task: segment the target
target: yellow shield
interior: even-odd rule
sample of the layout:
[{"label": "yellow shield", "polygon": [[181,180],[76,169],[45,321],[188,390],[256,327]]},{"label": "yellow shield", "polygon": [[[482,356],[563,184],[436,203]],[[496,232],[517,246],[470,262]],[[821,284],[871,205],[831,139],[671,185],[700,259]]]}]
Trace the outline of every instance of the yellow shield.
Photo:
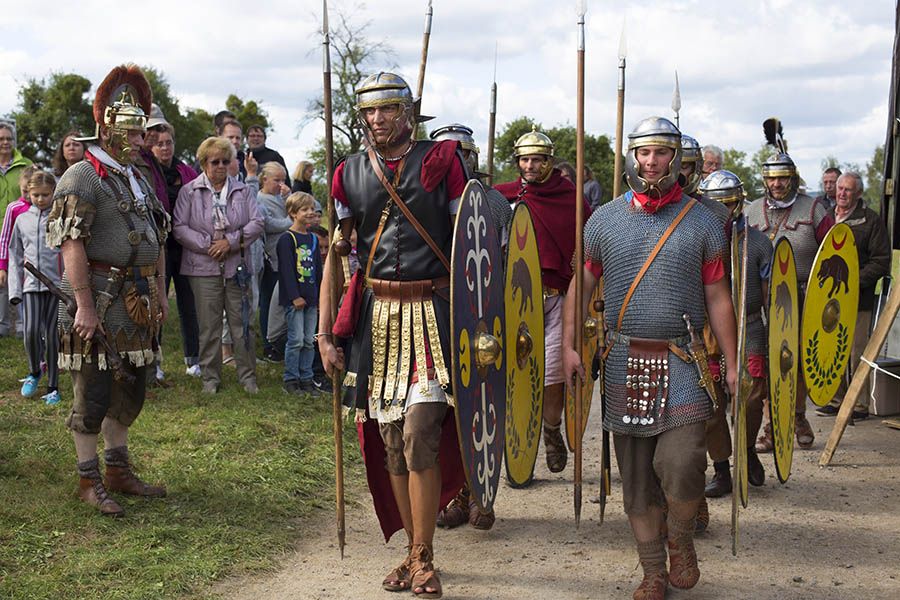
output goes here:
[{"label": "yellow shield", "polygon": [[773,253],[769,288],[768,317],[768,365],[770,400],[769,404],[770,418],[774,443],[774,454],[776,470],[780,482],[784,483],[788,480],[791,469],[795,423],[795,400],[797,389],[799,366],[799,298],[797,277],[793,251],[789,241],[783,238],[777,242]]},{"label": "yellow shield", "polygon": [[748,255],[748,235],[735,224],[732,231],[732,243],[731,262],[733,299],[735,304],[736,318],[738,329],[737,345],[738,365],[737,375],[738,387],[733,403],[733,450],[734,472],[733,479],[738,492],[733,495],[732,525],[733,529],[733,553],[736,553],[737,539],[738,501],[746,509],[748,502],[747,447],[746,422],[747,416],[747,400],[752,384],[747,365],[747,301]]},{"label": "yellow shield", "polygon": [[[587,376],[582,389],[582,436],[586,428],[591,406],[594,381],[590,376],[594,358],[598,350],[602,333],[602,315],[600,311],[603,304],[603,279],[601,279],[594,291],[586,313],[584,317],[581,357]],[[566,386],[565,420],[566,424],[566,438],[569,449],[574,452],[575,412],[574,395],[572,386]]]},{"label": "yellow shield", "polygon": [[538,450],[543,404],[545,355],[543,290],[536,238],[530,212],[524,202],[516,205],[510,227],[504,292],[506,325],[505,330],[505,348],[513,349],[506,362],[507,394],[505,460],[508,483],[514,487],[526,486],[531,482]]},{"label": "yellow shield", "polygon": [[810,397],[817,406],[824,406],[834,397],[848,364],[858,311],[859,285],[859,264],[854,235],[848,225],[841,223],[833,227],[822,242],[811,270],[806,290],[801,329],[802,349],[802,368]]}]

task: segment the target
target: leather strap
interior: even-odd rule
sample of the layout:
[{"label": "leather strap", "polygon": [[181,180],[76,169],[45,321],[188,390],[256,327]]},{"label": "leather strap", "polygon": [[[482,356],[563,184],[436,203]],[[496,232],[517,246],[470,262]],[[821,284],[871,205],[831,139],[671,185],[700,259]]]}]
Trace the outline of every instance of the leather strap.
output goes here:
[{"label": "leather strap", "polygon": [[[631,299],[638,285],[655,259],[661,249],[682,219],[684,218],[692,207],[697,204],[696,200],[691,198],[664,232],[658,241],[636,276],[627,292],[618,316],[616,331],[621,331],[625,313]],[[602,355],[605,360],[614,344],[610,343]]]},{"label": "leather strap", "polygon": [[[364,274],[365,281],[369,279],[370,274],[374,259],[375,252],[377,248],[390,211],[392,200],[388,199],[383,208],[377,229],[370,249]],[[395,183],[399,181],[399,177],[405,162],[402,158],[394,175]],[[380,180],[384,175],[380,171],[376,171]]]},{"label": "leather strap", "polygon": [[[451,269],[449,260],[433,239],[411,212],[397,193],[395,187],[396,183],[392,184],[387,181],[385,177],[373,148],[370,146],[368,149],[368,156],[372,167],[376,175],[394,202],[439,259],[449,273]],[[401,171],[398,167],[397,174]]]}]

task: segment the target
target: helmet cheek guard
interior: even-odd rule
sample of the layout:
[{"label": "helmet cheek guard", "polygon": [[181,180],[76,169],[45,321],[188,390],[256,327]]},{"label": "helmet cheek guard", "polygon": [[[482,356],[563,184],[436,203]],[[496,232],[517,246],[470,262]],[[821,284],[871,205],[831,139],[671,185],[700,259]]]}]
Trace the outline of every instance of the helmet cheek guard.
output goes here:
[{"label": "helmet cheek guard", "polygon": [[[766,198],[769,200],[785,203],[791,203],[795,198],[799,190],[800,181],[798,172],[795,164],[789,155],[785,153],[779,153],[768,158],[762,165],[762,175]],[[788,177],[790,180],[788,190],[784,198],[775,200],[765,178]]]},{"label": "helmet cheek guard", "polygon": [[[660,117],[650,117],[639,122],[629,136],[628,152],[625,157],[624,171],[625,179],[630,188],[636,193],[661,196],[668,192],[675,184],[684,180],[680,173],[682,161],[682,147],[681,134],[677,127],[667,119]],[[674,155],[669,163],[667,173],[656,183],[652,184],[640,175],[640,166],[637,160],[637,152],[639,148],[648,146],[662,146],[674,149]]]},{"label": "helmet cheek guard", "polygon": [[[545,134],[538,131],[535,125],[532,125],[532,131],[525,134],[519,137],[514,144],[514,154],[518,163],[519,159],[524,156],[539,155],[545,158],[544,164],[540,172],[537,183],[542,183],[548,180],[553,170],[553,159],[555,146],[551,139]],[[519,170],[521,175],[521,167]]]},{"label": "helmet cheek guard", "polygon": [[719,170],[710,174],[699,186],[699,190],[703,198],[721,203],[728,207],[733,215],[742,211],[745,195],[741,179],[735,174],[726,170]]},{"label": "helmet cheek guard", "polygon": [[384,145],[391,145],[408,140],[412,135],[415,125],[415,103],[410,88],[403,78],[395,74],[386,72],[380,72],[366,78],[355,91],[357,101],[355,108],[358,120],[370,141],[374,141],[371,128],[366,119],[365,115],[366,109],[379,108],[394,105],[399,106],[398,114],[393,120],[392,131]]}]

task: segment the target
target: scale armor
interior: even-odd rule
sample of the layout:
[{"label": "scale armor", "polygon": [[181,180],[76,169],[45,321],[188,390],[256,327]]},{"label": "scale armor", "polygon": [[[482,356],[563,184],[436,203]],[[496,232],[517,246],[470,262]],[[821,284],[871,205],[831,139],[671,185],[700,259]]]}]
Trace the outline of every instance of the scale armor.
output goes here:
[{"label": "scale armor", "polygon": [[[129,221],[141,236],[132,266],[138,267],[156,264],[169,227],[168,216],[147,183],[139,176],[138,181],[147,198],[144,204],[136,200],[125,176],[106,166],[108,176],[102,180],[89,162],[83,160],[66,171],[55,190],[54,201],[48,221],[47,244],[59,247],[67,239],[84,239],[87,260],[125,268],[132,253]],[[123,298],[135,282],[132,277],[125,277],[120,291],[110,304],[103,321],[109,340],[122,356],[136,366],[148,365],[153,359],[154,328],[138,326],[129,316]],[[72,331],[73,320],[61,302],[58,316],[60,339],[60,368],[79,370],[83,359],[81,338]],[[107,273],[93,271],[91,275],[95,302],[99,292],[107,288]],[[72,287],[64,275],[60,288],[72,296]],[[100,352],[100,367],[105,369],[105,355]],[[151,276],[151,294],[156,283]]]},{"label": "scale armor", "polygon": [[[686,312],[695,328],[702,330],[706,309],[701,270],[703,263],[717,259],[724,260],[726,244],[723,228],[710,211],[701,206],[695,206],[676,228],[636,289],[624,317],[621,334],[654,339],[679,339],[679,347],[688,352],[687,330],[682,315]],[[654,245],[688,200],[686,195],[679,202],[667,205],[653,215],[633,207],[628,193],[599,208],[590,218],[585,227],[585,252],[591,260],[602,264],[604,273],[605,316],[609,330],[614,329],[626,293]],[[706,420],[712,416],[711,402],[705,390],[698,385],[695,365],[684,362],[670,351],[668,355],[668,398],[663,415],[652,425],[625,424],[622,419],[626,414],[626,380],[628,345],[617,341],[608,355],[605,366],[605,387],[607,406],[603,427],[616,433],[639,436],[653,436],[673,428]]]},{"label": "scale armor", "polygon": [[754,201],[744,210],[749,225],[767,236],[773,247],[781,237],[788,239],[793,248],[800,291],[805,291],[808,278],[820,244],[816,239],[816,229],[827,214],[823,205],[807,195],[798,193],[792,205],[785,208],[775,208],[768,205],[765,196]]}]

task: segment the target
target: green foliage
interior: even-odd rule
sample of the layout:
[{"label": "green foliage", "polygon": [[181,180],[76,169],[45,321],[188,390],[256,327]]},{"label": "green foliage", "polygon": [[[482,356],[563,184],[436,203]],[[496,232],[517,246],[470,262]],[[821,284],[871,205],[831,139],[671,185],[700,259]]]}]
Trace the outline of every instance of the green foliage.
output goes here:
[{"label": "green foliage", "polygon": [[66,132],[75,129],[86,135],[94,133],[94,123],[91,104],[86,97],[92,85],[89,80],[77,74],[65,73],[52,73],[48,79],[29,78],[18,92],[19,103],[17,107],[9,116],[16,121],[18,142],[18,147],[25,156],[45,167],[49,167],[54,153]]},{"label": "green foliage", "polygon": [[[261,393],[249,399],[237,383],[234,369],[223,367],[223,390],[213,398],[199,395],[200,382],[184,374],[174,301],[164,337],[164,366],[172,388],[151,390],[141,416],[129,433],[131,457],[140,475],[150,482],[165,482],[169,495],[162,499],[142,499],[113,494],[126,510],[124,519],[107,519],[75,498],[77,482],[73,439],[62,423],[71,408],[71,379],[67,373],[60,373],[62,403],[48,408],[37,398],[20,398],[18,378],[27,367],[20,339],[0,338],[0,501],[0,598],[12,600],[139,599],[158,600],[207,596],[210,584],[226,576],[270,569],[301,537],[302,520],[318,509],[333,510],[334,462],[330,396],[289,396],[281,391],[281,365],[256,363]],[[359,481],[359,457],[351,424],[344,434],[347,481]],[[351,503],[356,492],[352,485],[347,497]],[[332,523],[330,513],[316,518]]]},{"label": "green foliage", "polygon": [[187,109],[183,115],[178,99],[173,96],[164,74],[152,67],[143,66],[142,69],[150,84],[153,95],[153,100],[161,109],[166,119],[175,129],[176,152],[178,157],[188,163],[194,163],[196,151],[202,141],[211,134],[213,127],[213,118],[207,111],[200,109]]},{"label": "green foliage", "polygon": [[243,127],[244,135],[251,126],[256,125],[268,130],[270,126],[267,112],[261,108],[258,102],[254,100],[245,101],[234,94],[230,94],[226,100],[225,104],[225,108],[235,114],[236,117]]},{"label": "green foliage", "polygon": [[[521,116],[508,123],[497,137],[495,142],[494,171],[494,182],[512,181],[519,175],[514,150],[515,141],[522,135],[530,131],[533,125],[550,137],[555,147],[555,158],[559,161],[567,161],[574,165],[576,161],[576,142],[577,132],[575,127],[570,125],[560,125],[547,129],[529,117]],[[609,137],[605,135],[592,135],[586,132],[584,140],[585,163],[593,171],[595,179],[601,184],[604,202],[611,199],[614,163],[614,155]]]},{"label": "green foliage", "polygon": [[866,164],[865,172],[861,173],[865,179],[865,188],[863,197],[868,207],[875,211],[880,213],[884,194],[884,171],[885,149],[883,144],[875,148],[872,160]]},{"label": "green foliage", "polygon": [[748,163],[747,153],[732,148],[724,150],[724,155],[723,168],[736,174],[741,180],[744,185],[744,189],[749,201],[762,195],[762,182],[759,169],[758,171],[754,165]]}]

